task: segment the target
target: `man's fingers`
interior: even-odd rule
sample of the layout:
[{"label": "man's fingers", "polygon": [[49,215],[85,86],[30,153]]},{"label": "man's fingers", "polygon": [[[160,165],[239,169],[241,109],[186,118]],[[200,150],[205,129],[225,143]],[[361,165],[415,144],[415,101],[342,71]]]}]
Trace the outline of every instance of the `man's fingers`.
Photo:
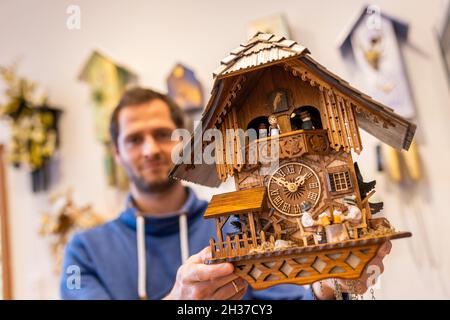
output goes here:
[{"label": "man's fingers", "polygon": [[224,300],[229,299],[238,294],[243,290],[247,288],[247,282],[241,278],[237,279],[229,282],[215,291],[213,295],[213,299],[222,300]]},{"label": "man's fingers", "polygon": [[353,293],[361,295],[365,293],[367,290],[368,289],[366,281],[356,280],[353,287]]},{"label": "man's fingers", "polygon": [[196,254],[193,255],[185,262],[190,263],[204,263],[204,261],[211,258],[212,257],[211,252],[211,248],[208,246],[206,247]]},{"label": "man's fingers", "polygon": [[[349,281],[352,281],[350,280],[336,279],[337,282],[340,287],[341,291],[346,292],[350,291],[351,287],[351,285]],[[332,285],[334,288],[335,286],[335,284],[333,280]]]},{"label": "man's fingers", "polygon": [[248,285],[247,283],[244,288],[245,289],[240,290],[238,294],[237,292],[235,295],[228,299],[229,300],[241,300],[243,298],[247,291]]},{"label": "man's fingers", "polygon": [[199,255],[202,263],[204,263],[205,260],[213,258],[212,257],[211,248],[208,246],[199,252]]},{"label": "man's fingers", "polygon": [[215,291],[234,280],[235,282],[238,278],[239,280],[239,276],[233,273],[232,274],[222,277],[218,278],[214,278],[216,279],[210,281],[210,287]]},{"label": "man's fingers", "polygon": [[231,274],[234,270],[234,266],[230,263],[222,263],[213,265],[197,264],[193,263],[186,265],[186,271],[183,278],[184,281],[189,283],[196,282],[200,282],[213,280],[218,278],[227,276]]},{"label": "man's fingers", "polygon": [[[383,257],[376,255],[370,262],[367,266],[359,279],[353,280],[343,280],[341,279],[337,280],[342,291],[344,292],[360,294],[364,294],[370,286],[374,285],[379,277],[384,271],[384,265],[382,261]],[[334,280],[329,285],[334,288]]]}]

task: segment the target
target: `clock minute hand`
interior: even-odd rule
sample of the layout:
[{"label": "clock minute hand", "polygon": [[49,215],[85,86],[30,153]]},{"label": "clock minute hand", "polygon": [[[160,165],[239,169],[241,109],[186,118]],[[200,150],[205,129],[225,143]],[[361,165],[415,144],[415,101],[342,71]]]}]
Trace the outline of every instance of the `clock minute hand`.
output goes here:
[{"label": "clock minute hand", "polygon": [[305,175],[299,176],[295,179],[295,184],[298,186],[300,186],[304,184],[305,180],[306,173]]}]

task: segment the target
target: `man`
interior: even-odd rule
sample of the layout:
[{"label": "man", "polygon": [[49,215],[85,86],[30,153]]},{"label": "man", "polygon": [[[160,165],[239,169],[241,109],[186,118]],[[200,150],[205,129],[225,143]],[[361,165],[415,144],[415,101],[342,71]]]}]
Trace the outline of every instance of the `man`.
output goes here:
[{"label": "man", "polygon": [[[65,299],[135,299],[139,298],[160,299],[311,299],[312,293],[307,286],[282,285],[261,291],[252,291],[244,281],[233,274],[233,264],[227,263],[205,266],[204,261],[210,254],[207,241],[216,233],[213,222],[202,218],[208,203],[199,200],[191,189],[183,186],[179,181],[168,178],[168,173],[172,167],[171,154],[178,142],[170,139],[174,129],[185,127],[183,112],[166,96],[148,89],[136,88],[126,92],[113,114],[110,128],[116,160],[123,165],[130,181],[130,192],[125,209],[118,218],[101,226],[75,235],[66,248],[61,285],[61,296]],[[325,281],[314,285],[314,290],[318,298],[324,299],[333,298],[333,282]],[[373,262],[382,267],[381,259],[390,250],[386,247]],[[361,293],[367,289],[363,281],[357,288]],[[342,291],[348,290],[343,281],[341,287]]]}]

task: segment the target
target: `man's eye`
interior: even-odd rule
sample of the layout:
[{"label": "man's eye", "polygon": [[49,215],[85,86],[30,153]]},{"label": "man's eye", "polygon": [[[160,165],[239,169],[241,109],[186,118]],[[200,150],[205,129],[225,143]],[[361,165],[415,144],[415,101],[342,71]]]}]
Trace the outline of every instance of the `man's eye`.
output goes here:
[{"label": "man's eye", "polygon": [[134,145],[138,144],[143,140],[138,136],[132,136],[127,139],[127,143],[130,144]]},{"label": "man's eye", "polygon": [[172,131],[162,131],[164,132],[159,132],[155,134],[155,139],[159,141],[167,141],[171,140]]}]

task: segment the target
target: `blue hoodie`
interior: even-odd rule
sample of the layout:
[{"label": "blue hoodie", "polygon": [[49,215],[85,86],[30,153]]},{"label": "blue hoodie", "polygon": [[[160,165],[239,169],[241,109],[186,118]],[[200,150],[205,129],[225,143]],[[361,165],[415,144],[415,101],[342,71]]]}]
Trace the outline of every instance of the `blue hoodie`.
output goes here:
[{"label": "blue hoodie", "polygon": [[[136,209],[130,205],[132,197],[128,197],[126,208],[118,218],[95,228],[76,234],[66,247],[60,286],[61,299],[138,299],[138,264],[136,238]],[[161,299],[169,293],[173,286],[175,281],[177,270],[181,264],[181,258],[179,224],[179,213],[172,213],[161,218],[145,217],[145,233],[147,277],[146,282],[147,294],[149,299]],[[198,199],[192,189],[188,188],[188,199],[179,212],[186,212],[188,224],[189,254],[193,255],[209,245],[209,239],[215,236],[215,225],[213,219],[205,220],[203,215],[208,203]],[[307,287],[292,285],[279,285],[268,289],[254,292],[249,285],[244,299],[312,299],[311,290]]]}]

